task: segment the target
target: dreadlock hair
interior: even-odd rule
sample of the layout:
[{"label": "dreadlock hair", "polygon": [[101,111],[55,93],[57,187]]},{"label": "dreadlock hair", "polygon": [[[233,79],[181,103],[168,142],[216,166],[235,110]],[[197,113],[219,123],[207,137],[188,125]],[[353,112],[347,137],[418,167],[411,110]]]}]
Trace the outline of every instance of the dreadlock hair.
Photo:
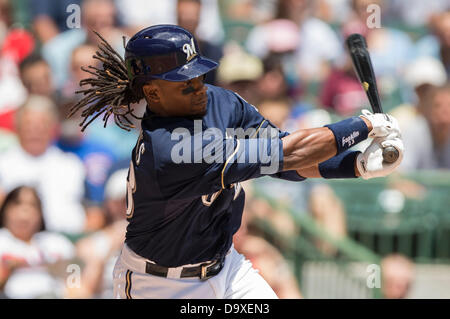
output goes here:
[{"label": "dreadlock hair", "polygon": [[[102,65],[101,69],[89,65],[88,68],[81,67],[82,70],[94,76],[84,79],[79,82],[80,87],[89,85],[89,88],[79,90],[74,93],[78,94],[81,93],[85,96],[70,108],[69,118],[82,108],[83,110],[81,116],[85,118],[80,124],[82,131],[99,116],[103,114],[104,127],[106,127],[109,117],[113,114],[116,125],[125,130],[130,131],[134,126],[128,117],[129,115],[137,119],[143,119],[133,114],[130,104],[137,103],[144,97],[142,91],[134,89],[128,75],[124,60],[100,34],[95,31],[92,31],[99,37],[101,41],[93,58],[99,60]],[[123,38],[125,47],[125,36]]]}]

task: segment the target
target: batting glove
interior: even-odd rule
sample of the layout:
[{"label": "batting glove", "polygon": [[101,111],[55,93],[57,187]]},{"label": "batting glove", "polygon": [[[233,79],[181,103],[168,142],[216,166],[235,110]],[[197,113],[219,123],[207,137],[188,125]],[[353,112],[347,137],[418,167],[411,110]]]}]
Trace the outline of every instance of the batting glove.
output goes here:
[{"label": "batting glove", "polygon": [[399,126],[397,120],[393,116],[383,113],[372,113],[366,109],[362,109],[362,117],[366,118],[367,120],[371,122],[373,128],[368,136],[374,138],[385,137],[389,135],[395,134],[395,137],[401,138],[401,134]]},{"label": "batting glove", "polygon": [[[357,167],[363,179],[367,179],[386,176],[393,172],[400,164],[403,158],[404,146],[402,140],[394,133],[384,138],[375,138],[363,153],[358,154],[356,161],[357,161]],[[388,163],[383,160],[383,148],[387,147],[392,145],[399,153],[398,159],[394,162]]]}]

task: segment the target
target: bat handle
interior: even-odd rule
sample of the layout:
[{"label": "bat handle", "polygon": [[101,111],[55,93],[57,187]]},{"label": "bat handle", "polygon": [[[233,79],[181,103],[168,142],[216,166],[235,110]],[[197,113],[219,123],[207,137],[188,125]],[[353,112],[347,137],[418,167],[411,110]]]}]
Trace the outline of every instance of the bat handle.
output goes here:
[{"label": "bat handle", "polygon": [[398,151],[395,147],[391,146],[386,146],[388,147],[383,148],[382,154],[384,162],[388,163],[392,163],[396,161],[397,160],[399,156],[399,152]]},{"label": "bat handle", "polygon": [[[399,156],[399,152],[398,151],[395,147],[391,146],[388,146],[383,148],[382,154],[384,162],[389,163],[393,163],[397,160]],[[377,113],[383,113],[381,107],[381,103],[379,106],[380,109],[377,111],[375,111],[375,109],[372,105],[372,107],[376,114]]]}]

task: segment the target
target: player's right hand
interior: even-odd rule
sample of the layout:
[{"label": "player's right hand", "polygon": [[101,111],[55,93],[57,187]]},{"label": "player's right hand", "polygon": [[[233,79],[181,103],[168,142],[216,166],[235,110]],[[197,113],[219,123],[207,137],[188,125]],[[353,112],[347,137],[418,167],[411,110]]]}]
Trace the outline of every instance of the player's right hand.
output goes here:
[{"label": "player's right hand", "polygon": [[369,121],[373,127],[368,136],[372,138],[377,138],[389,136],[394,136],[400,138],[401,134],[399,126],[397,120],[392,116],[388,114],[382,113],[371,113],[368,109],[363,109],[361,117],[363,117]]},{"label": "player's right hand", "polygon": [[[356,159],[357,168],[362,178],[367,179],[386,176],[393,172],[401,163],[403,156],[404,148],[402,140],[394,133],[386,137],[378,138],[374,138],[372,142],[363,153],[359,154]],[[383,160],[383,148],[387,147],[392,146],[396,148],[399,154],[396,162],[388,163]]]}]

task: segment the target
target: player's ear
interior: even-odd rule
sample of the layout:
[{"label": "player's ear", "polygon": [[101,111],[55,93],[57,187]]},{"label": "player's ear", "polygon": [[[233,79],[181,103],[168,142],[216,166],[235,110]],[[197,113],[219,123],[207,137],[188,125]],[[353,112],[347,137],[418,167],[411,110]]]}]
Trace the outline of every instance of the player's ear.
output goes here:
[{"label": "player's ear", "polygon": [[154,81],[151,81],[143,85],[142,89],[144,94],[146,98],[149,103],[158,103],[160,100],[158,87],[152,82]]}]

